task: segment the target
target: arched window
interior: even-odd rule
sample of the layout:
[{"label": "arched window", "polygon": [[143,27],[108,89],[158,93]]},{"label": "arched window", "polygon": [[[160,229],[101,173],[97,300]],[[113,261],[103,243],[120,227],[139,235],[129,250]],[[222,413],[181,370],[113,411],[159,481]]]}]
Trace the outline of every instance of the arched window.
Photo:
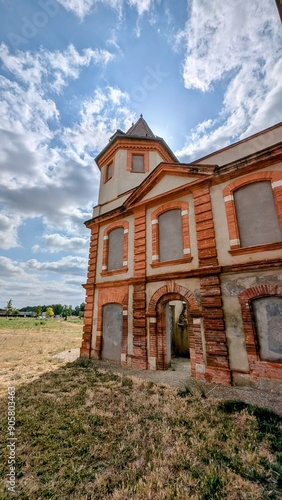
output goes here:
[{"label": "arched window", "polygon": [[282,205],[280,202],[282,194],[282,172],[276,171],[262,171],[245,175],[235,180],[223,189],[223,194],[225,205],[230,244],[230,251],[231,255],[250,253],[270,250],[270,251],[282,248]]},{"label": "arched window", "polygon": [[269,361],[282,362],[282,297],[274,296],[269,297],[263,297],[252,300],[252,308],[260,355],[261,360]]},{"label": "arched window", "polygon": [[103,241],[104,239],[103,247],[102,270],[102,275],[127,272],[128,268],[128,229],[129,225],[127,220],[113,223],[104,230]]},{"label": "arched window", "polygon": [[234,191],[234,197],[240,242],[240,247],[245,247],[282,241],[282,234],[276,209],[271,185],[271,181],[262,181],[245,185]]},{"label": "arched window", "polygon": [[158,221],[159,239],[159,261],[162,262],[170,260],[174,260],[183,258],[183,243],[182,224],[181,209],[174,209],[165,212],[159,215]]},{"label": "arched window", "polygon": [[191,262],[191,256],[189,230],[189,219],[188,204],[185,200],[165,203],[152,212],[151,216],[152,232],[152,267],[165,265],[168,263],[174,264],[185,262]]},{"label": "arched window", "polygon": [[108,257],[107,270],[110,271],[120,269],[123,267],[124,240],[124,227],[119,227],[109,232],[108,237]]}]

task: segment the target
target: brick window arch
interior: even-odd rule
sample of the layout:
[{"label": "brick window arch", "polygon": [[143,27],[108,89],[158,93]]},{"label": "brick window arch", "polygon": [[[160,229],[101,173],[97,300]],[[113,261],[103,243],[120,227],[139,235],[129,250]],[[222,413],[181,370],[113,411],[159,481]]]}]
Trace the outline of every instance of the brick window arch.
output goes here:
[{"label": "brick window arch", "polygon": [[[282,300],[282,286],[269,284],[264,284],[252,287],[240,293],[238,297],[241,308],[245,338],[245,342],[249,365],[250,374],[256,377],[261,377],[279,380],[282,379],[282,364],[279,356],[275,356],[271,359],[271,351],[277,351],[276,347],[279,340],[278,336],[282,334],[279,329],[279,309],[274,316],[272,311],[270,311],[270,321],[265,320],[261,321],[258,312],[260,310],[264,316],[265,305],[257,303],[261,299],[265,299],[267,304],[267,299],[272,299],[276,298],[278,301]],[[270,304],[271,309],[276,308],[280,309],[281,305],[275,299],[274,303]],[[271,316],[274,317],[274,321],[278,320],[275,327],[277,331],[277,335],[273,333],[273,325]],[[270,331],[270,340],[265,338]],[[264,326],[269,323],[268,331]],[[266,346],[261,344],[267,342]]]},{"label": "brick window arch", "polygon": [[[171,264],[175,264],[183,262],[191,262],[191,255],[189,229],[189,211],[188,202],[182,201],[177,201],[175,202],[169,202],[162,205],[152,212],[151,216],[152,234],[152,266],[154,267]],[[167,246],[169,246],[169,239],[176,238],[178,239],[171,248],[165,251],[159,247],[164,243],[164,238],[167,238]],[[167,227],[167,235],[163,234],[165,233],[164,228]],[[167,218],[163,217],[168,214]]]},{"label": "brick window arch", "polygon": [[103,236],[103,249],[102,270],[101,275],[110,275],[120,273],[124,273],[128,271],[128,231],[129,225],[128,221],[118,221],[105,228]]},{"label": "brick window arch", "polygon": [[[264,171],[266,172],[253,173],[237,179],[223,189],[223,195],[225,204],[230,243],[230,252],[233,256],[239,253],[246,253],[277,249],[282,247],[282,173],[274,171]],[[260,208],[259,192],[263,192],[267,210],[264,217],[264,210],[262,205]],[[251,211],[248,210],[249,202],[248,197],[253,196],[254,203],[257,203],[258,210],[254,209]],[[271,219],[271,227],[268,227],[267,220]],[[249,226],[253,223],[253,227]]]}]

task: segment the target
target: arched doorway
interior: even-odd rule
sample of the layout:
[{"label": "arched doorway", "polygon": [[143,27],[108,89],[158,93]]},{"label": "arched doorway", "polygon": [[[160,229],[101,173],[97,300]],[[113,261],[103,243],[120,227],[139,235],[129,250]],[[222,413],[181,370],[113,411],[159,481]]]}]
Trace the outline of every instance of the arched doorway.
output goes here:
[{"label": "arched doorway", "polygon": [[157,305],[156,323],[157,331],[157,368],[162,370],[167,369],[171,366],[172,360],[176,358],[185,358],[190,359],[190,335],[193,327],[192,318],[190,314],[189,305],[180,294],[172,293],[163,296]]},{"label": "arched doorway", "polygon": [[[186,356],[190,358],[192,375],[195,371],[196,359],[197,354],[197,362],[202,362],[203,356],[203,351],[201,329],[201,312],[194,295],[188,289],[173,282],[168,282],[167,284],[156,291],[150,300],[148,312],[150,328],[149,337],[149,365],[151,369],[164,370],[169,368],[173,354],[173,350],[178,346],[173,345],[173,341],[175,342],[171,329],[172,322],[177,323],[177,327],[182,329],[182,335],[186,337]],[[181,320],[181,314],[185,303],[185,315],[187,324]],[[174,309],[174,319],[173,316],[173,311],[169,308],[178,305],[179,317],[176,309]],[[197,347],[197,353],[195,347],[195,339]],[[180,350],[179,341],[178,348]]]}]

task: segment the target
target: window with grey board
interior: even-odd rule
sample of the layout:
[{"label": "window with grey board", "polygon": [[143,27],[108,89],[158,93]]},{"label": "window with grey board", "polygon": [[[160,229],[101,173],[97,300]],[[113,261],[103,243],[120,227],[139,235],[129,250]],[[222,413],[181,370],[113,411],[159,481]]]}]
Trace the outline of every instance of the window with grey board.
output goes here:
[{"label": "window with grey board", "polygon": [[182,224],[181,209],[174,209],[165,212],[161,214],[158,218],[159,240],[159,261],[161,262],[171,260],[175,260],[183,258],[183,245]]},{"label": "window with grey board", "polygon": [[113,173],[113,165],[112,163],[108,165],[106,169],[106,180],[108,180],[112,177]]},{"label": "window with grey board", "polygon": [[269,297],[262,297],[252,301],[252,307],[258,343],[259,344],[260,356],[262,360],[278,362],[282,362],[282,297],[276,296]]},{"label": "window with grey board", "polygon": [[132,156],[132,171],[135,172],[144,172],[144,155],[140,155],[134,154]]},{"label": "window with grey board", "polygon": [[275,205],[271,183],[268,181],[260,181],[243,186],[234,192],[234,198],[236,211],[236,215],[240,239],[240,246],[245,247],[282,241],[282,235]]},{"label": "window with grey board", "polygon": [[124,227],[114,229],[109,233],[108,238],[108,263],[107,267],[108,271],[120,269],[123,267],[123,262],[124,240]]}]

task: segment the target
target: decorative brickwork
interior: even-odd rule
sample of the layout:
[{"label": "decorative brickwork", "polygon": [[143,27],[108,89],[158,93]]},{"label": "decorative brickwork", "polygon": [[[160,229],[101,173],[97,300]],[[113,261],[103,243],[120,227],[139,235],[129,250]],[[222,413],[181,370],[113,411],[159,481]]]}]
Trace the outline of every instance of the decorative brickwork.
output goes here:
[{"label": "decorative brickwork", "polygon": [[131,361],[131,366],[136,366],[143,369],[147,369],[147,344],[146,339],[147,335],[146,328],[146,319],[145,315],[146,307],[146,286],[145,282],[146,268],[146,215],[145,206],[139,209],[134,211],[134,219],[135,223],[134,228],[134,276],[139,278],[139,282],[134,284],[133,297],[133,355]]},{"label": "decorative brickwork", "polygon": [[[169,316],[166,305],[173,300],[186,302],[192,376],[200,380],[227,385],[241,381],[251,383],[266,379],[267,383],[282,380],[282,370],[279,327],[281,306],[280,299],[262,299],[266,297],[282,297],[280,281],[282,243],[279,239],[279,223],[282,232],[282,147],[281,138],[282,124],[212,154],[192,164],[180,164],[163,140],[155,136],[142,117],[125,133],[118,130],[96,160],[102,173],[112,161],[115,173],[106,184],[101,184],[101,204],[94,211],[95,217],[85,223],[91,230],[91,239],[87,282],[84,286],[86,291],[86,303],[81,357],[101,358],[103,334],[103,308],[109,303],[122,305],[122,335],[119,327],[117,356],[121,355],[121,362],[142,369],[166,369],[170,362],[172,345],[167,345],[173,329],[167,325],[169,319],[173,322],[173,313]],[[249,219],[261,209],[261,239],[256,238],[255,228],[249,233]],[[252,199],[261,200],[256,187],[242,187],[254,183],[263,181],[258,190],[264,200],[260,207],[248,202]],[[104,323],[112,334],[110,311],[116,308],[106,307]],[[241,243],[237,224],[234,197],[239,208]],[[132,155],[143,156],[134,160],[134,171],[140,174],[144,164],[143,177],[132,173]],[[256,328],[252,318],[252,310],[257,318],[264,318]],[[102,251],[102,262],[97,270],[98,246]],[[240,292],[245,287],[257,282],[264,283]],[[152,246],[145,239],[151,230]],[[120,326],[121,307],[116,307]],[[116,248],[116,253],[109,251],[109,234],[111,248]],[[259,351],[257,335],[263,348]],[[270,322],[274,330],[268,335]],[[161,182],[162,189],[153,189]],[[265,250],[272,250],[266,259]],[[269,228],[268,219],[274,223]],[[236,273],[241,276],[237,283]],[[129,240],[134,242],[129,249]]]},{"label": "decorative brickwork", "polygon": [[94,286],[96,271],[97,260],[98,244],[98,238],[99,228],[98,224],[94,224],[91,228],[90,250],[89,254],[88,269],[88,280],[84,287],[86,291],[86,302],[84,315],[84,319],[83,336],[82,343],[80,351],[80,356],[84,358],[90,358],[92,336],[93,318],[94,298],[94,294],[95,286]]},{"label": "decorative brickwork", "polygon": [[159,240],[158,221],[158,217],[165,212],[170,210],[179,209],[181,210],[182,229],[183,243],[183,258],[175,260],[169,262],[171,264],[177,264],[181,259],[181,263],[191,262],[190,238],[189,233],[189,207],[187,202],[183,201],[171,201],[173,202],[168,202],[162,205],[152,212],[151,216],[152,234],[152,261],[151,265],[154,267],[168,265],[168,261],[164,263],[159,261]]},{"label": "decorative brickwork", "polygon": [[[113,223],[106,227],[104,231],[103,238],[103,251],[102,264],[102,268],[101,275],[107,276],[119,273],[123,273],[127,272],[128,268],[128,234],[129,224],[127,220],[121,220]],[[123,260],[123,266],[119,269],[112,270],[108,270],[108,264],[109,242],[109,233],[113,230],[119,228],[124,228],[124,237]]]},{"label": "decorative brickwork", "polygon": [[[150,333],[150,348],[149,357],[156,360],[156,368],[162,370],[167,369],[168,365],[167,354],[166,316],[165,307],[168,302],[178,300],[186,302],[187,306],[188,324],[188,328],[190,340],[190,356],[192,373],[195,373],[195,369],[197,360],[202,359],[202,352],[203,352],[201,336],[198,335],[198,329],[194,327],[193,316],[201,316],[201,311],[194,296],[191,291],[173,281],[169,281],[168,283],[157,290],[150,299],[147,316],[149,317]],[[195,337],[197,341],[195,344]]]},{"label": "decorative brickwork", "polygon": [[193,193],[194,197],[195,216],[197,237],[197,241],[199,262],[199,266],[216,266],[218,265],[216,244],[214,228],[213,215],[211,202],[209,185],[207,184],[194,189]]},{"label": "decorative brickwork", "polygon": [[[223,195],[225,203],[226,214],[228,226],[231,253],[235,254],[238,253],[243,254],[241,253],[259,252],[267,250],[274,250],[277,248],[282,248],[282,243],[272,243],[264,245],[258,245],[257,248],[253,247],[249,248],[240,248],[240,236],[236,216],[236,212],[233,193],[236,190],[248,184],[261,181],[270,181],[272,186],[273,194],[276,208],[281,230],[282,232],[282,172],[276,171],[266,171],[262,172],[256,172],[246,175],[235,180],[223,189]],[[239,251],[235,252],[237,248]]]},{"label": "decorative brickwork", "polygon": [[239,300],[241,307],[247,355],[249,363],[249,372],[252,377],[257,378],[263,377],[265,378],[277,380],[277,379],[282,380],[282,364],[269,361],[264,361],[260,359],[258,341],[253,320],[251,303],[254,299],[262,297],[273,296],[282,296],[282,286],[267,284],[263,284],[248,289],[239,294]]}]

